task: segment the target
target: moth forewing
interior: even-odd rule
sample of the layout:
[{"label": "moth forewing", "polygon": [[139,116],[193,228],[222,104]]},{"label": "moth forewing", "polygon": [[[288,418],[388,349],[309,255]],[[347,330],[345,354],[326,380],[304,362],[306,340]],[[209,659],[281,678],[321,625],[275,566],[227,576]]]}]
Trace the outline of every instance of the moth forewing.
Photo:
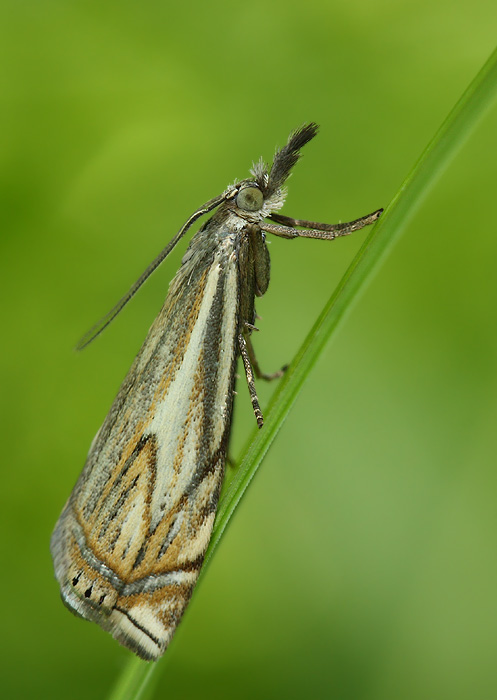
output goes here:
[{"label": "moth forewing", "polygon": [[[212,530],[222,478],[232,410],[238,317],[239,279],[233,242],[228,240],[203,254],[211,259],[193,269],[185,263],[171,286],[171,291],[123,385],[87,459],[86,465],[54,532],[52,544],[57,576],[61,583],[64,602],[77,613],[94,620],[144,658],[156,659],[165,649],[191,595]],[[188,286],[184,278],[192,278]]]},{"label": "moth forewing", "polygon": [[[82,346],[96,336],[121,309],[199,215],[218,207],[211,219],[194,235],[161,309],[102,426],[90,448],[86,463],[52,535],[51,549],[64,603],[76,614],[96,622],[143,659],[155,660],[164,652],[185,609],[196,582],[211,535],[222,482],[231,423],[237,356],[242,356],[252,403],[259,426],[263,423],[252,370],[259,372],[249,337],[255,320],[254,298],[265,293],[269,282],[270,266],[264,231],[297,238],[302,220],[273,217],[278,224],[263,222],[285,202],[282,186],[299,157],[299,149],[315,135],[318,127],[311,123],[291,135],[286,146],[277,152],[270,171],[261,161],[252,170],[253,179],[239,182],[197,210],[116,307],[85,338]],[[375,214],[361,220],[333,228],[318,224],[304,235],[329,238],[347,233],[374,221]]]}]

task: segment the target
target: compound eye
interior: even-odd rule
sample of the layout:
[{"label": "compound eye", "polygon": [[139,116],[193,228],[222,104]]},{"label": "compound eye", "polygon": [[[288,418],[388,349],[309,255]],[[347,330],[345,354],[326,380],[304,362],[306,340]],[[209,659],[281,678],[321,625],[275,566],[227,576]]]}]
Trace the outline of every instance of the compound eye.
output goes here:
[{"label": "compound eye", "polygon": [[261,190],[256,187],[247,187],[240,191],[236,198],[236,203],[239,208],[248,211],[257,211],[262,207],[264,200]]}]

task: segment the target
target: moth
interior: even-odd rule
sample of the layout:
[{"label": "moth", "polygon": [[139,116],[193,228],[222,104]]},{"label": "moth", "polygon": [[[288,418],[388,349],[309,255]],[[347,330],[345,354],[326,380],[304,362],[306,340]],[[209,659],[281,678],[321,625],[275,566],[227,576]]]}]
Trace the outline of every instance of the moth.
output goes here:
[{"label": "moth", "polygon": [[164,653],[183,614],[196,583],[212,531],[223,477],[231,423],[237,359],[241,356],[257,425],[262,428],[263,420],[253,376],[272,377],[261,373],[250,341],[256,318],[254,299],[267,291],[270,274],[270,260],[265,238],[267,233],[290,239],[301,237],[331,240],[351,233],[378,220],[382,209],[349,223],[330,225],[292,218],[278,214],[287,193],[282,187],[300,156],[300,149],[316,135],[318,126],[311,122],[292,133],[286,145],[276,153],[270,169],[261,160],[253,166],[250,177],[235,184],[196,210],[121,301],[82,340],[83,347],[104,329],[198,218],[217,209],[192,239],[168,291],[167,297],[89,450],[85,465],[56,525],[51,541],[51,550],[64,604],[74,613],[95,622],[143,659],[156,660]]}]

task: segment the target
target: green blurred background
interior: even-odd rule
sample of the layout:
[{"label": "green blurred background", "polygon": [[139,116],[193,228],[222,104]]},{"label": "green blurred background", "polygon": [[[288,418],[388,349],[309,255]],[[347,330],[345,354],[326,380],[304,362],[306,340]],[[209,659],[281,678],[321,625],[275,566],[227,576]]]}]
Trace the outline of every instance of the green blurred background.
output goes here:
[{"label": "green blurred background", "polygon": [[[131,655],[97,627],[72,617],[60,602],[49,553],[50,532],[82,466],[87,449],[157,311],[187,243],[183,242],[112,327],[81,355],[72,351],[75,342],[123,293],[197,206],[247,174],[253,159],[270,158],[295,126],[314,119],[322,128],[292,176],[285,214],[325,221],[349,220],[388,203],[429,139],[495,46],[496,0],[370,0],[178,3],[110,1],[3,0],[0,7],[2,375],[3,481],[2,498],[2,696],[6,698],[105,698]],[[316,368],[230,526],[162,664],[155,697],[194,698],[487,699],[497,697],[496,493],[497,399],[497,241],[494,212],[496,180],[497,112],[494,108],[445,173]],[[272,240],[272,285],[258,305],[261,331],[254,340],[262,366],[270,372],[291,359],[364,238],[364,232],[338,242]],[[247,390],[240,385],[232,450],[236,458],[254,426]],[[258,384],[263,407],[274,389]]]}]

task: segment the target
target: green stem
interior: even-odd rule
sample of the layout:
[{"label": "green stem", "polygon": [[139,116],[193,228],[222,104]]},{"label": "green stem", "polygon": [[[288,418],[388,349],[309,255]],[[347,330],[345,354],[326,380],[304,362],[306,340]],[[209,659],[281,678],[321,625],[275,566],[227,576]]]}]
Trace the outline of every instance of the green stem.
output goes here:
[{"label": "green stem", "polygon": [[149,694],[151,678],[155,674],[155,681],[158,677],[155,673],[158,664],[148,663],[131,654],[128,662],[122,672],[109,696],[109,700],[144,700],[145,696]]},{"label": "green stem", "polygon": [[250,441],[243,460],[219,507],[213,534],[206,558],[206,562],[210,559],[236,507],[297,397],[308,375],[341,321],[357,301],[425,197],[497,97],[497,48],[456,104],[407,177],[389,206],[371,231],[318,318],[273,396],[267,410],[263,429],[255,432]]},{"label": "green stem", "polygon": [[[207,553],[203,573],[238,504],[290,410],[311,370],[341,321],[357,301],[423,200],[497,97],[497,48],[452,110],[409,174],[391,203],[367,238],[318,318],[272,398],[266,413],[264,427],[252,436],[238,470],[220,503],[211,541]],[[157,664],[152,666],[133,658],[111,696],[111,700],[138,700]]]}]

